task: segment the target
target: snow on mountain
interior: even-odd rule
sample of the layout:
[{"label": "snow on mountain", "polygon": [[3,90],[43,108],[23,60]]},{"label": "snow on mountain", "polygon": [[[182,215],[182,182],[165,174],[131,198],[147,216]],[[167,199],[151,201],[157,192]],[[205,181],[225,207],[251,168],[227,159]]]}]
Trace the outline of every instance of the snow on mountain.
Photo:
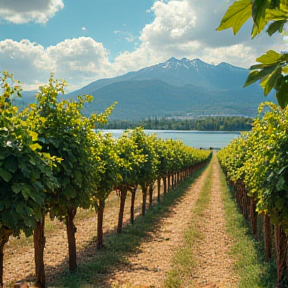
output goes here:
[{"label": "snow on mountain", "polygon": [[249,71],[245,69],[233,66],[227,63],[221,63],[217,66],[206,63],[199,59],[190,60],[186,58],[180,59],[180,60],[173,57],[165,62],[161,63],[135,71],[114,78],[102,79],[93,82],[77,91],[72,92],[71,95],[90,93],[110,84],[123,81],[137,81],[157,79],[165,82],[171,85],[180,86],[191,85],[203,87],[209,89],[226,89],[241,88],[245,82],[245,80],[248,75]]},{"label": "snow on mountain", "polygon": [[67,98],[74,98],[78,95],[91,94],[94,98],[93,102],[85,108],[87,114],[94,112],[100,113],[116,101],[118,102],[111,116],[115,119],[130,119],[143,118],[152,116],[183,115],[189,114],[202,115],[204,114],[211,115],[216,113],[225,115],[227,114],[251,116],[256,115],[258,104],[264,100],[262,89],[257,83],[243,89],[243,86],[249,73],[249,70],[241,68],[225,63],[221,63],[217,65],[213,65],[206,63],[199,59],[188,60],[187,58],[177,59],[173,57],[165,62],[122,75],[114,78],[102,79],[95,81],[84,87],[64,96]]}]

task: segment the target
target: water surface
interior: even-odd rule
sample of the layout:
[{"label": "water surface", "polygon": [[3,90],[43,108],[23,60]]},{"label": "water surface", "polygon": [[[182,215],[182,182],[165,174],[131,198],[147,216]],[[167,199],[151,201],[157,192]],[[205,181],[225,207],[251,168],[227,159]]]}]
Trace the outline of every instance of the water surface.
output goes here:
[{"label": "water surface", "polygon": [[[185,145],[197,148],[210,149],[208,148],[218,149],[222,148],[228,145],[231,140],[239,136],[241,132],[210,131],[212,132],[206,131],[190,131],[168,130],[145,130],[146,133],[150,134],[155,133],[159,137],[165,140],[165,139],[182,140]],[[120,137],[124,130],[118,130],[108,129],[102,131],[105,133],[112,133],[112,135],[116,137]]]}]

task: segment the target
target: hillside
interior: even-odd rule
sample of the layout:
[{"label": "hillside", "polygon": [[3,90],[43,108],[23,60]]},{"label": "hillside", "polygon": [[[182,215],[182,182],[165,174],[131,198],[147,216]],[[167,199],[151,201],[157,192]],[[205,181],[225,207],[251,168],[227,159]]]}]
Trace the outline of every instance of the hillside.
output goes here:
[{"label": "hillside", "polygon": [[[240,115],[252,117],[256,115],[259,103],[265,101],[273,99],[273,97],[264,98],[262,89],[257,83],[247,88],[242,88],[249,73],[249,70],[233,66],[227,63],[222,63],[216,66],[208,64],[198,59],[190,60],[184,58],[180,60],[171,57],[168,61],[117,77],[113,78],[97,80],[82,88],[66,95],[65,98],[72,99],[79,95],[92,94],[94,99],[92,103],[86,106],[85,111],[88,114],[95,112],[100,113],[116,101],[118,102],[109,119],[139,119],[153,116],[162,117],[166,116],[207,115]],[[21,100],[21,105],[25,101],[24,96]]]}]

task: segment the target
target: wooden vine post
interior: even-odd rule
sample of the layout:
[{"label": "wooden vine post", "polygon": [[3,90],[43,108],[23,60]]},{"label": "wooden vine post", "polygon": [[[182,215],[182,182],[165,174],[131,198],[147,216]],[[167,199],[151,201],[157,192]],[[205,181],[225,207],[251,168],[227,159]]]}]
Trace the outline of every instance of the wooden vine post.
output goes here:
[{"label": "wooden vine post", "polygon": [[270,221],[270,217],[266,214],[264,214],[264,229],[265,247],[265,251],[266,261],[270,261],[272,256],[271,249],[272,251],[272,244],[271,237],[270,226],[271,228]]},{"label": "wooden vine post", "polygon": [[287,275],[287,265],[286,261],[287,255],[287,236],[285,232],[283,230],[280,225],[275,225],[275,239],[276,257],[277,277],[277,282],[281,282],[283,276]]},{"label": "wooden vine post", "polygon": [[34,255],[35,267],[36,283],[36,287],[39,287],[44,288],[46,285],[45,273],[44,266],[44,260],[43,262],[44,257],[44,253],[45,243],[46,241],[44,233],[45,223],[45,216],[41,221],[37,221],[33,236],[34,246]]}]

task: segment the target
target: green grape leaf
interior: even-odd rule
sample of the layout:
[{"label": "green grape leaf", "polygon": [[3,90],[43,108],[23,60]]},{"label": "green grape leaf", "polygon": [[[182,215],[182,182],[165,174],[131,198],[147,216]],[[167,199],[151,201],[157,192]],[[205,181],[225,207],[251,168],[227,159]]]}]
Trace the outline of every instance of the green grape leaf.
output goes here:
[{"label": "green grape leaf", "polygon": [[234,34],[238,34],[237,33],[245,22],[251,17],[252,4],[252,0],[240,0],[242,1],[237,1],[232,4],[228,9],[223,18],[217,30],[220,31],[228,28],[232,28]]},{"label": "green grape leaf", "polygon": [[251,35],[252,37],[253,38],[261,32],[265,27],[267,22],[266,15],[266,9],[268,8],[267,4],[268,5],[267,1],[259,0],[254,0],[252,10],[252,15],[254,23],[253,26]]},{"label": "green grape leaf", "polygon": [[22,190],[22,184],[20,183],[13,183],[13,185],[11,187],[12,191],[17,194]]},{"label": "green grape leaf", "polygon": [[77,194],[76,190],[75,189],[72,185],[69,185],[63,189],[63,194],[65,194],[65,196],[69,199],[75,198]]},{"label": "green grape leaf", "polygon": [[269,50],[264,54],[256,59],[256,61],[265,64],[274,64],[279,61],[282,57],[283,55],[278,53],[273,50]]},{"label": "green grape leaf", "polygon": [[279,76],[281,76],[281,67],[278,65],[274,70],[274,71],[265,77],[265,78],[261,80],[260,84],[261,86],[264,90],[264,95],[267,96],[270,92],[276,85],[276,83],[278,80]]},{"label": "green grape leaf", "polygon": [[12,178],[12,174],[8,171],[2,168],[0,168],[0,176],[5,182],[9,182]]},{"label": "green grape leaf", "polygon": [[38,192],[33,189],[31,189],[29,195],[34,201],[35,203],[40,204],[43,202],[43,196]]},{"label": "green grape leaf", "polygon": [[20,215],[25,219],[26,218],[30,218],[28,217],[33,215],[33,210],[29,207],[27,206],[25,202],[21,202],[17,204],[16,208],[16,212]]},{"label": "green grape leaf", "polygon": [[278,192],[279,191],[283,190],[283,188],[285,184],[285,180],[283,176],[281,176],[278,180],[276,184],[276,188]]},{"label": "green grape leaf", "polygon": [[280,33],[284,32],[283,31],[284,25],[286,22],[287,21],[274,21],[276,22],[272,22],[268,27],[267,32],[268,33],[270,37],[271,36],[278,31]]},{"label": "green grape leaf", "polygon": [[11,156],[5,159],[3,167],[7,170],[12,173],[15,173],[17,171],[18,167],[17,159],[15,157]]},{"label": "green grape leaf", "polygon": [[276,97],[279,104],[281,108],[285,108],[287,106],[288,102],[288,97],[287,93],[288,89],[288,81],[282,81],[281,85],[280,86],[277,90],[276,93]]},{"label": "green grape leaf", "polygon": [[261,79],[261,74],[259,77],[259,71],[255,70],[253,71],[251,71],[248,76],[246,81],[243,87],[245,87],[252,84]]}]

